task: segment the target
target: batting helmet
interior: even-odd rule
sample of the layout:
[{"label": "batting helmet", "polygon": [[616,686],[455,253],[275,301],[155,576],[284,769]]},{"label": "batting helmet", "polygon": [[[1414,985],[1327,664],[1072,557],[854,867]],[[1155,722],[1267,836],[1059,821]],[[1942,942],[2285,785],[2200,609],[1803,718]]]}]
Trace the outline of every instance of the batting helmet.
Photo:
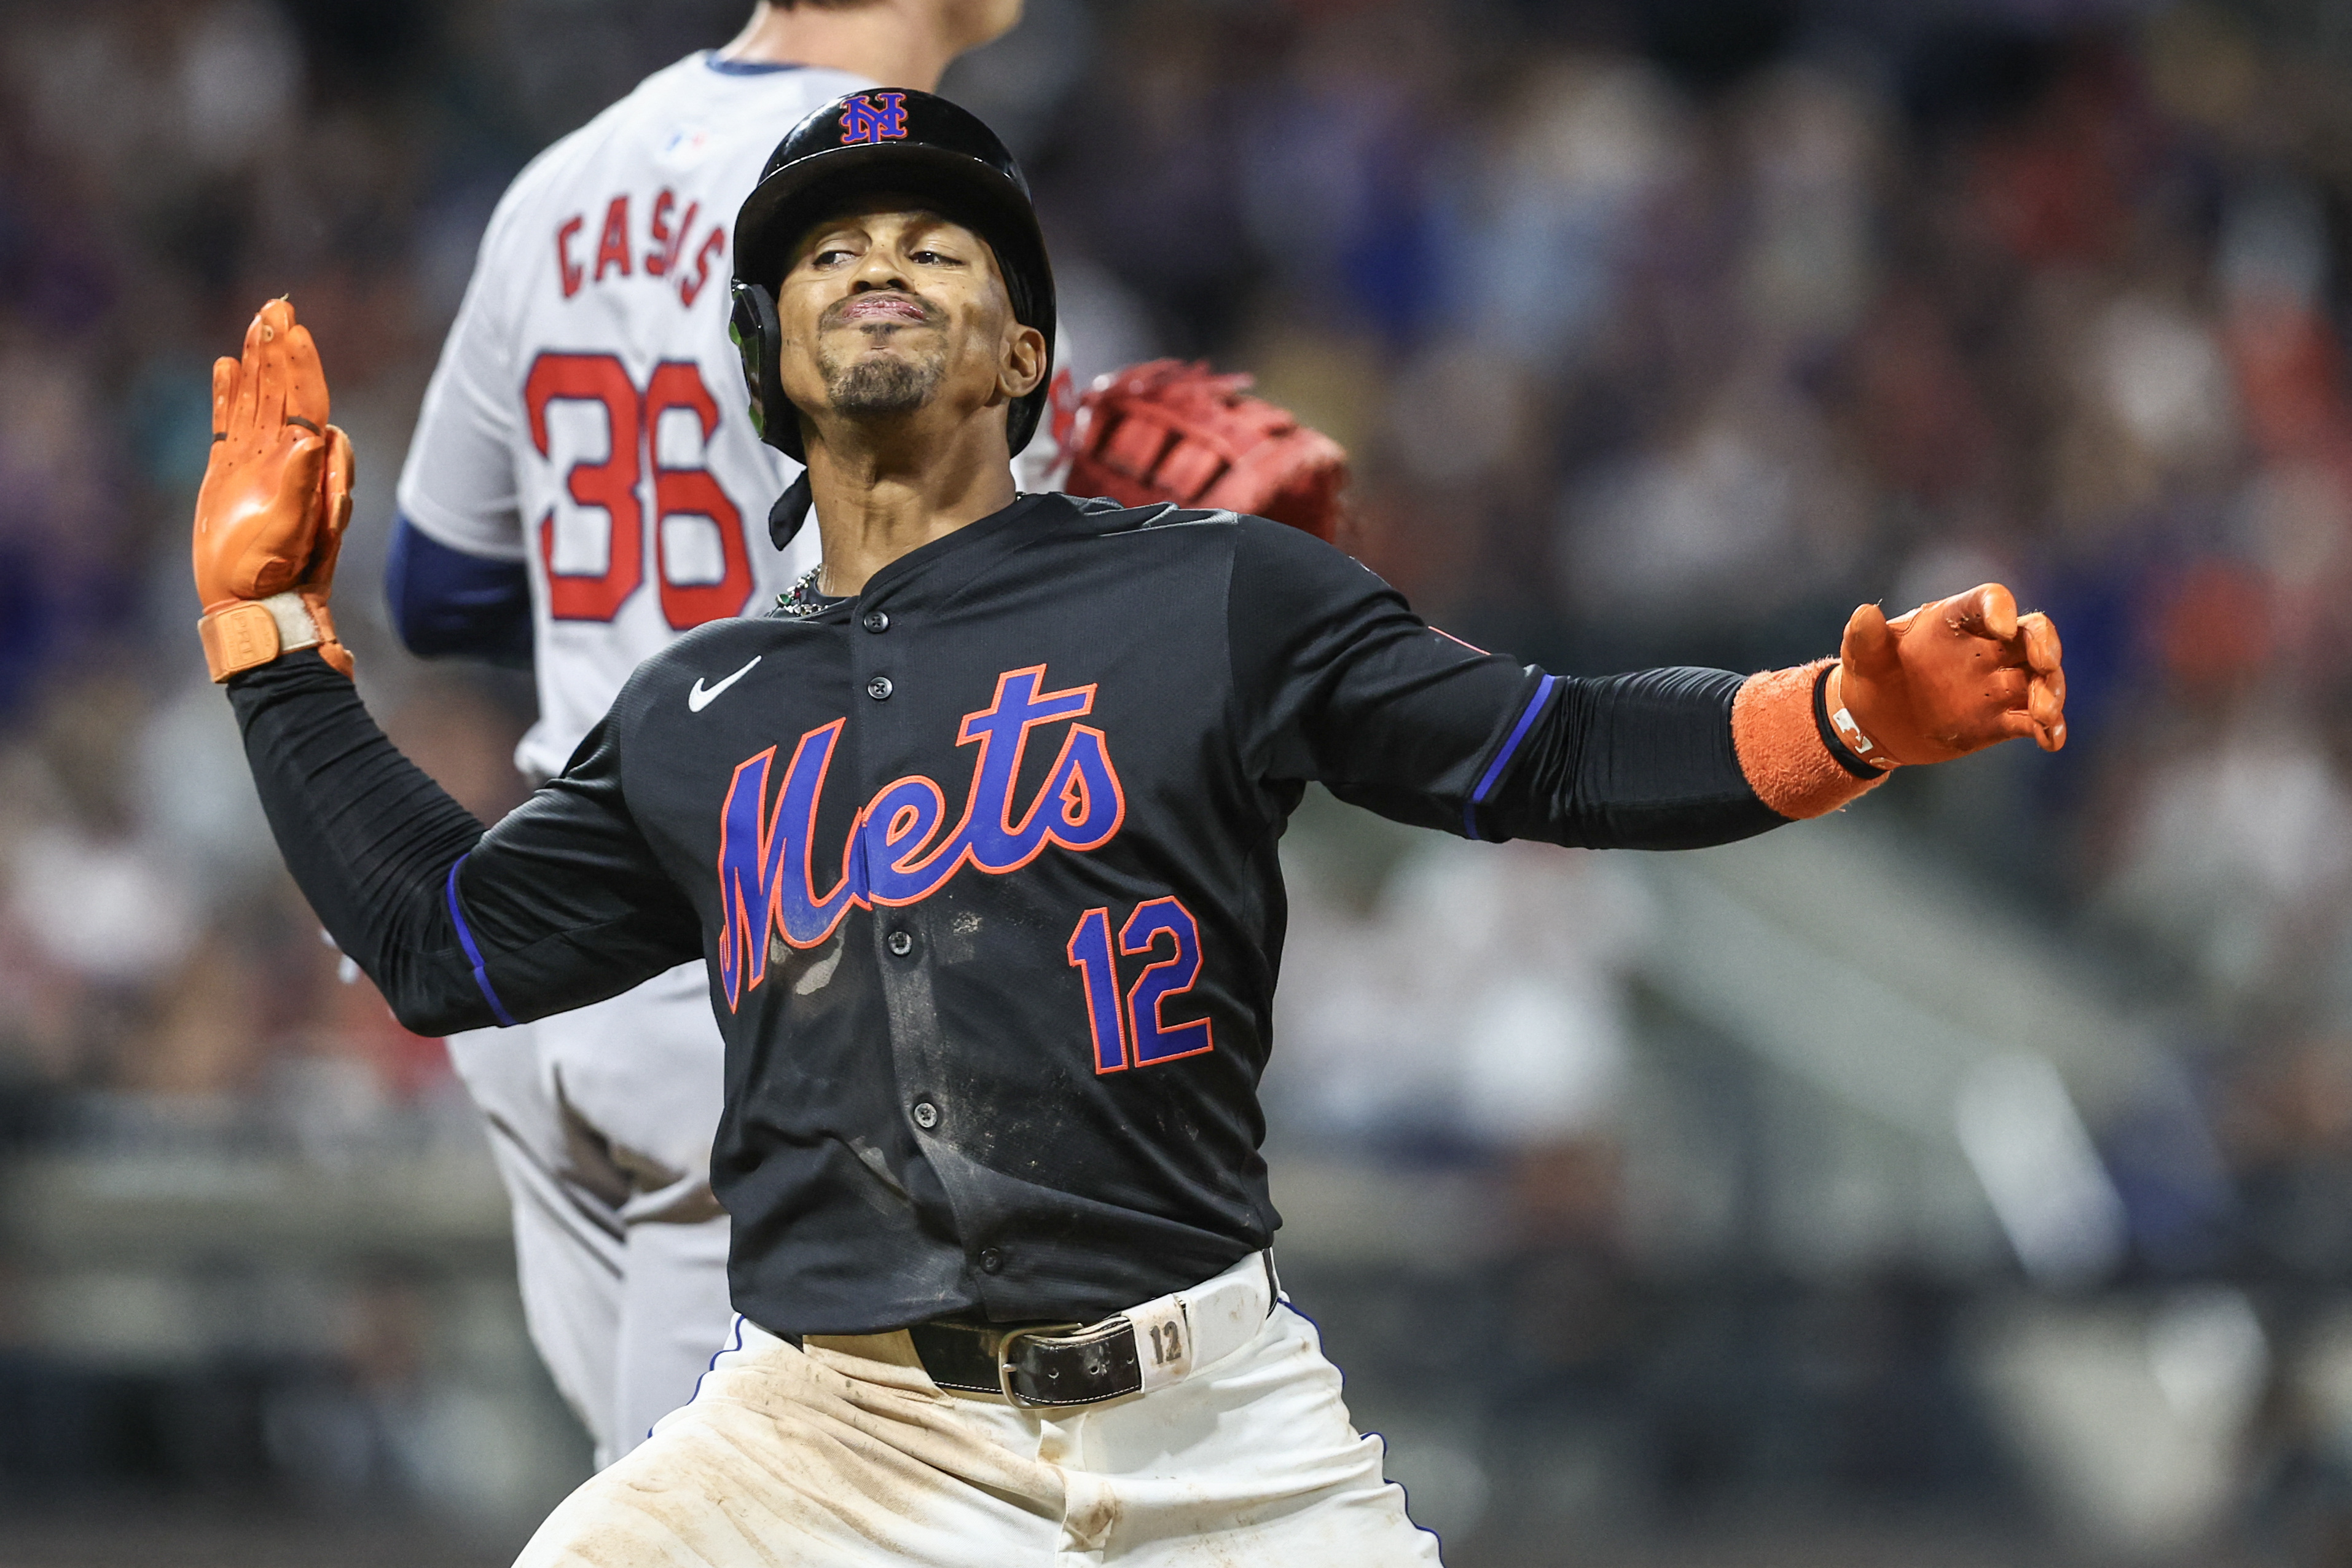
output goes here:
[{"label": "batting helmet", "polygon": [[1033,437],[1047,401],[1055,309],[1051,268],[1025,179],[1003,142],[977,118],[948,100],[916,90],[874,89],[845,96],[810,114],[778,144],[736,219],[730,331],[750,384],[751,417],[763,440],[798,460],[805,460],[796,414],[781,389],[781,337],[773,291],[800,237],[848,200],[877,192],[903,193],[937,205],[940,212],[976,231],[993,249],[1017,321],[1045,334],[1048,374],[1008,412],[1007,435],[1012,452],[1019,453]]}]

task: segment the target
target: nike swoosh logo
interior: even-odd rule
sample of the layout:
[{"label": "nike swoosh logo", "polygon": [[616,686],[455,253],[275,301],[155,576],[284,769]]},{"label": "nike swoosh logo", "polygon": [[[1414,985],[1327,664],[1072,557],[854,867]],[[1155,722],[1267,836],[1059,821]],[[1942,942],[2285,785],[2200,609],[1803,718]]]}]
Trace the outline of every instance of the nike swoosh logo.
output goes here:
[{"label": "nike swoosh logo", "polygon": [[719,696],[738,681],[761,661],[761,656],[755,656],[748,663],[715,685],[706,689],[700,678],[697,678],[688,698],[689,711],[699,712]]}]

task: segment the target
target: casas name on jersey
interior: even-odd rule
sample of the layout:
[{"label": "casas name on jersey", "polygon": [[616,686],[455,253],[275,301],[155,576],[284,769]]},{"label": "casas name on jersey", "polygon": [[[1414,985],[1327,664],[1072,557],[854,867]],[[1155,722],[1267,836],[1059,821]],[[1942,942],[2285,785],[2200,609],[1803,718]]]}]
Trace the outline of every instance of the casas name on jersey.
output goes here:
[{"label": "casas name on jersey", "polygon": [[587,215],[574,212],[555,229],[554,247],[558,279],[563,297],[570,299],[587,284],[635,277],[667,280],[683,308],[690,308],[714,276],[726,277],[722,265],[728,245],[727,215],[707,215],[700,200],[682,199],[666,185],[643,205],[646,221],[642,235],[633,227],[631,195],[623,192],[609,198],[592,256],[586,240]]}]

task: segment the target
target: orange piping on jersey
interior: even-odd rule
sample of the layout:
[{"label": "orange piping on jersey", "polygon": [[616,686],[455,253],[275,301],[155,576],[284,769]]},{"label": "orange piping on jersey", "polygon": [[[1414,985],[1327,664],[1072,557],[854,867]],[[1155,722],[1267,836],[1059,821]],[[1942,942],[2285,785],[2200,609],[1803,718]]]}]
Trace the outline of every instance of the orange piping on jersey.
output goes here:
[{"label": "orange piping on jersey", "polygon": [[1454,635],[1433,626],[1427,628],[1444,639],[1482,656],[1488,656],[1488,651]]}]

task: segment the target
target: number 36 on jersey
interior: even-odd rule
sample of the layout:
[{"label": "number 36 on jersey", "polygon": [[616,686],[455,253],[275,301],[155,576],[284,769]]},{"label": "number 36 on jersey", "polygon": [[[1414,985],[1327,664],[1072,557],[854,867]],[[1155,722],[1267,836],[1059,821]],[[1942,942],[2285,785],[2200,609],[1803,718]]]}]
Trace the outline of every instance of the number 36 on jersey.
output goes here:
[{"label": "number 36 on jersey", "polygon": [[[740,510],[701,460],[721,416],[698,365],[689,361],[663,361],[640,388],[614,353],[549,352],[537,355],[523,386],[530,438],[541,458],[569,463],[562,485],[573,510],[560,520],[554,506],[532,526],[533,544],[547,575],[551,616],[556,620],[610,621],[650,574],[667,625],[679,631],[742,612],[754,585]],[[644,480],[650,468],[650,528]]]}]

